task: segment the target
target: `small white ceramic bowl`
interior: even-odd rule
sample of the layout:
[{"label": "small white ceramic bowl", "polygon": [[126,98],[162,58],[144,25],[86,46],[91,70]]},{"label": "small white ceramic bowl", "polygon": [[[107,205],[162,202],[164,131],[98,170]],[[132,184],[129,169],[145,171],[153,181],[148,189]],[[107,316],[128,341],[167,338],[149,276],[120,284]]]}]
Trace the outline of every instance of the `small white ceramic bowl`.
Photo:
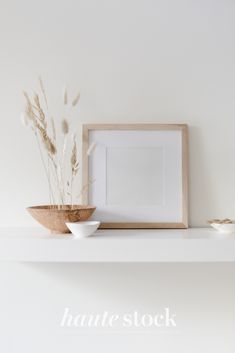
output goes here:
[{"label": "small white ceramic bowl", "polygon": [[94,233],[97,229],[99,227],[100,223],[99,221],[84,221],[80,222],[67,222],[66,224],[69,229],[75,237],[80,238],[88,237]]},{"label": "small white ceramic bowl", "polygon": [[228,224],[222,223],[223,224],[216,223],[212,223],[211,226],[215,229],[221,233],[235,233],[235,224],[233,223],[226,223]]}]

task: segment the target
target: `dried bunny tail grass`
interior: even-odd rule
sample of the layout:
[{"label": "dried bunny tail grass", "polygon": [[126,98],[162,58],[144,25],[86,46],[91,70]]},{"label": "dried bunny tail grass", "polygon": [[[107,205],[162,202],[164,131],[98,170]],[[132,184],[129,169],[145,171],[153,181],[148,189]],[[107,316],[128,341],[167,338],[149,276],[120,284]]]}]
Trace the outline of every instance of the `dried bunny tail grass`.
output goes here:
[{"label": "dried bunny tail grass", "polygon": [[25,115],[27,116],[28,120],[32,121],[34,124],[35,120],[35,115],[32,108],[30,104],[27,103],[25,110]]},{"label": "dried bunny tail grass", "polygon": [[42,126],[36,121],[35,124],[36,127],[39,132],[42,139],[43,144],[45,148],[51,156],[55,155],[57,152],[56,147],[52,141],[51,140],[47,133],[46,129]]},{"label": "dried bunny tail grass", "polygon": [[78,168],[77,151],[77,147],[75,138],[74,138],[72,151],[71,158],[71,163],[72,175],[75,176],[77,174]]},{"label": "dried bunny tail grass", "polygon": [[97,145],[96,142],[93,142],[89,147],[87,151],[87,155],[90,156],[95,149]]},{"label": "dried bunny tail grass", "polygon": [[39,83],[42,94],[44,98],[47,109],[48,109],[48,102],[45,89],[44,86],[41,76],[39,76]]},{"label": "dried bunny tail grass", "polygon": [[30,99],[26,91],[23,91],[23,94],[26,100],[26,104],[25,113],[30,120],[34,120],[35,114],[34,115],[32,104]]},{"label": "dried bunny tail grass", "polygon": [[28,120],[34,123],[34,125],[37,117],[33,110],[33,108],[32,104],[28,95],[24,90],[23,93],[23,94],[26,100],[25,116],[26,115],[28,119]]},{"label": "dried bunny tail grass", "polygon": [[[34,128],[37,128],[38,122],[38,120],[45,130],[46,130],[47,125],[45,115],[40,105],[40,102],[39,97],[36,93],[34,96],[34,106],[33,103],[31,101],[27,92],[23,91],[23,94],[26,100],[26,104],[25,113],[28,118],[33,124]],[[38,115],[35,113],[35,109],[37,111]]]},{"label": "dried bunny tail grass", "polygon": [[61,125],[62,131],[64,135],[67,135],[69,132],[69,124],[67,120],[68,119],[63,119]]},{"label": "dried bunny tail grass", "polygon": [[23,94],[25,98],[27,103],[31,105],[31,102],[29,96],[26,91],[23,91]]},{"label": "dried bunny tail grass", "polygon": [[54,140],[55,142],[56,140],[56,129],[54,119],[52,116],[51,120],[51,124],[52,132]]},{"label": "dried bunny tail grass", "polygon": [[42,108],[41,109],[40,100],[38,94],[36,94],[35,93],[34,98],[35,107],[39,114],[39,117],[38,118],[40,122],[46,130],[47,125],[45,115]]},{"label": "dried bunny tail grass", "polygon": [[80,94],[79,92],[72,102],[72,106],[76,106],[80,99]]},{"label": "dried bunny tail grass", "polygon": [[68,103],[68,95],[67,90],[68,89],[64,88],[63,95],[63,99],[64,105],[67,105]]}]

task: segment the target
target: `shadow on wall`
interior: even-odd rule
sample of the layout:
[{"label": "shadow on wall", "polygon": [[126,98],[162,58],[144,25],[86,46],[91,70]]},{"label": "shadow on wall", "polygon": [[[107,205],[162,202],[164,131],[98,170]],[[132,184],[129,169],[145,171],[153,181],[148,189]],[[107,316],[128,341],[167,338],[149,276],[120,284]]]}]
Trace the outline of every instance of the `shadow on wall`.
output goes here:
[{"label": "shadow on wall", "polygon": [[[69,304],[75,311],[83,310],[87,311],[98,310],[124,311],[139,310],[149,312],[169,306],[176,308],[178,312],[193,312],[196,316],[197,312],[210,311],[210,307],[216,306],[218,311],[226,312],[226,304],[221,302],[221,297],[226,297],[229,304],[234,296],[235,284],[231,279],[234,274],[234,267],[229,264],[153,264],[75,264],[33,264],[23,264],[24,270],[30,274],[36,275],[40,286],[37,291],[42,292],[42,286],[44,282],[46,300],[63,308]],[[47,289],[53,288],[53,292]]]},{"label": "shadow on wall", "polygon": [[190,126],[189,129],[189,222],[190,226],[206,226],[207,220],[214,217],[213,212],[216,208],[214,192],[213,187],[213,180],[214,178],[211,172],[210,165],[210,160],[207,154],[208,150],[207,141],[208,137],[204,131],[203,127]]}]

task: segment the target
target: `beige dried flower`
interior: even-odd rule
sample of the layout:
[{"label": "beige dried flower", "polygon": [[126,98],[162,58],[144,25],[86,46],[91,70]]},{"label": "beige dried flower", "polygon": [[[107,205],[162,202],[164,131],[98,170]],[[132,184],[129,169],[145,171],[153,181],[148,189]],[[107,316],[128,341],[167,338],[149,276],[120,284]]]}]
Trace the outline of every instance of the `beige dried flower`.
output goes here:
[{"label": "beige dried flower", "polygon": [[61,125],[63,134],[66,135],[69,133],[69,124],[67,120],[68,119],[64,119],[63,118],[62,123]]},{"label": "beige dried flower", "polygon": [[32,104],[28,95],[27,92],[23,91],[23,94],[26,100],[26,104],[25,113],[29,120],[34,121],[35,117],[35,113],[34,115]]},{"label": "beige dried flower", "polygon": [[79,101],[80,97],[80,93],[79,92],[72,102],[72,106],[76,106]]},{"label": "beige dried flower", "polygon": [[39,76],[39,83],[42,94],[44,98],[47,109],[48,109],[48,102],[45,89],[44,86],[41,76]]},{"label": "beige dried flower", "polygon": [[47,150],[50,155],[55,155],[57,151],[56,148],[56,147],[52,141],[51,140],[47,133],[46,129],[43,127],[36,121],[35,125],[37,129],[40,134],[43,144],[46,150]]},{"label": "beige dried flower", "polygon": [[56,129],[55,124],[53,116],[51,119],[51,124],[52,130],[54,141],[56,141]]},{"label": "beige dried flower", "polygon": [[23,94],[25,98],[27,103],[30,105],[31,105],[31,102],[29,97],[26,91],[23,91]]},{"label": "beige dried flower", "polygon": [[41,109],[40,100],[38,94],[35,94],[34,97],[35,108],[38,112],[39,114],[38,118],[40,122],[43,126],[45,129],[47,126],[45,115],[42,108]]},{"label": "beige dried flower", "polygon": [[76,141],[74,138],[72,151],[71,158],[71,163],[72,175],[76,176],[78,169],[78,167],[79,163],[78,165],[77,154],[77,148]]},{"label": "beige dried flower", "polygon": [[68,95],[66,87],[65,89],[64,87],[63,98],[64,105],[67,105],[68,103]]},{"label": "beige dried flower", "polygon": [[[49,186],[50,204],[55,206],[58,198],[60,203],[65,204],[66,200],[66,194],[70,196],[71,204],[73,206],[73,185],[76,176],[79,170],[78,154],[77,147],[77,141],[76,136],[70,133],[71,127],[68,117],[69,112],[65,113],[66,118],[63,118],[61,122],[61,136],[63,133],[63,144],[62,148],[56,144],[60,142],[60,136],[56,136],[58,132],[56,128],[55,121],[49,112],[48,105],[48,101],[44,85],[41,77],[38,78],[40,91],[31,97],[24,91],[23,93],[26,101],[25,112],[21,114],[21,120],[24,125],[29,125],[35,135],[39,149],[42,161],[46,174]],[[78,104],[80,97],[79,93],[75,96],[73,100],[69,98],[66,87],[63,92],[63,101],[64,105],[71,104],[70,108],[74,107]],[[72,150],[67,162],[66,146],[70,143],[70,135],[72,135]],[[89,156],[95,148],[95,144],[92,144],[87,151]],[[65,169],[67,163],[70,164],[71,171],[68,176]],[[65,179],[69,177],[70,181]]]}]

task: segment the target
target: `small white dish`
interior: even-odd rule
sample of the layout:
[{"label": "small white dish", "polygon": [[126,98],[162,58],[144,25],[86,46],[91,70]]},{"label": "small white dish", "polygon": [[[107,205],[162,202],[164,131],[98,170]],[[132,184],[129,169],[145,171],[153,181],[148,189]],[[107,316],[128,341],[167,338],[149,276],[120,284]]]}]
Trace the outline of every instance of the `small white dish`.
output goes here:
[{"label": "small white dish", "polygon": [[88,237],[94,233],[98,228],[100,224],[100,222],[98,221],[83,221],[81,222],[67,222],[66,224],[69,229],[75,237],[79,238],[83,238]]},{"label": "small white dish", "polygon": [[211,226],[219,232],[222,233],[227,233],[227,234],[231,233],[235,233],[235,224],[233,223],[227,223],[229,224],[221,223],[223,224],[217,223],[211,223]]}]

